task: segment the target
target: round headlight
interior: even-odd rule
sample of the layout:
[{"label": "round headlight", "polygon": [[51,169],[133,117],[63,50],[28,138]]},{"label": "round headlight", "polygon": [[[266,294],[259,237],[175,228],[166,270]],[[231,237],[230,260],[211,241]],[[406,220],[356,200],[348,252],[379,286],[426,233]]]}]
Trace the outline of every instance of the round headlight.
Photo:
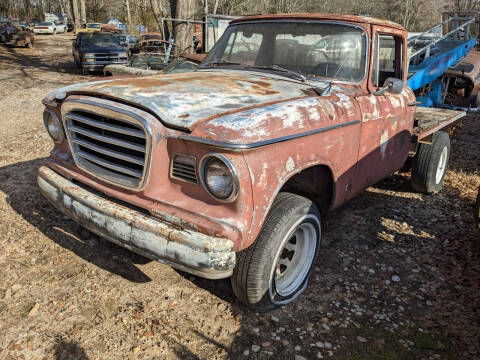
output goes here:
[{"label": "round headlight", "polygon": [[44,111],[43,116],[44,124],[48,133],[55,142],[59,143],[63,142],[64,138],[62,125],[60,121],[53,111],[52,111],[48,109]]},{"label": "round headlight", "polygon": [[237,198],[239,185],[237,174],[231,162],[224,156],[220,154],[207,154],[202,160],[200,165],[201,179],[203,185],[209,194],[221,202],[232,202]]}]

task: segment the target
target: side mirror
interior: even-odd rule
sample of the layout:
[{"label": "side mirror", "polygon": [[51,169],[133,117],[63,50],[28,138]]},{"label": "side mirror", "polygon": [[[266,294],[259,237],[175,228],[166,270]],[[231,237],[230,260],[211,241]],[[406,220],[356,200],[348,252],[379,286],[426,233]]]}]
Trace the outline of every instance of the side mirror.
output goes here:
[{"label": "side mirror", "polygon": [[394,78],[387,78],[385,81],[383,86],[372,93],[376,96],[384,95],[387,91],[394,94],[399,94],[403,91],[404,85],[404,84],[403,80],[398,79]]}]

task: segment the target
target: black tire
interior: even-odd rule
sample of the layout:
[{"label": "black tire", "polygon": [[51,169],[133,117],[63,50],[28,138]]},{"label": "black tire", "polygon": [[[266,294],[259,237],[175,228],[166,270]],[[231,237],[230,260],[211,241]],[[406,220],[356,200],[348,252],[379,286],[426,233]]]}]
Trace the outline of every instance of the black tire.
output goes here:
[{"label": "black tire", "polygon": [[56,29],[52,31],[54,32],[51,34],[56,35],[57,32]]},{"label": "black tire", "polygon": [[415,191],[430,194],[439,192],[443,186],[443,181],[446,171],[450,154],[450,139],[447,133],[443,132],[438,132],[433,135],[432,144],[419,144],[418,147],[417,152],[413,160],[411,178],[411,186]]},{"label": "black tire", "polygon": [[26,45],[27,48],[32,49],[33,48],[33,44],[34,43],[30,42]]},{"label": "black tire", "polygon": [[[260,233],[255,241],[251,246],[237,254],[237,263],[231,278],[231,282],[234,293],[241,302],[253,310],[262,312],[271,310],[284,305],[294,300],[306,288],[311,270],[316,260],[321,239],[321,215],[316,205],[306,198],[290,193],[280,193],[275,200]],[[292,273],[295,280],[291,286],[281,294],[278,280],[285,276],[288,280],[287,271],[296,270]],[[294,263],[301,259],[298,267],[293,266],[288,270],[286,265],[282,273],[279,261]],[[303,231],[304,227],[309,232],[311,237],[304,232],[304,239],[308,238],[311,240],[305,241],[297,239],[295,230]],[[295,259],[295,250],[288,251],[287,247],[292,244],[296,250],[298,244],[299,248]],[[277,276],[277,270],[281,272],[281,276]],[[300,274],[296,273],[301,270]],[[306,256],[302,256],[304,252]]]}]

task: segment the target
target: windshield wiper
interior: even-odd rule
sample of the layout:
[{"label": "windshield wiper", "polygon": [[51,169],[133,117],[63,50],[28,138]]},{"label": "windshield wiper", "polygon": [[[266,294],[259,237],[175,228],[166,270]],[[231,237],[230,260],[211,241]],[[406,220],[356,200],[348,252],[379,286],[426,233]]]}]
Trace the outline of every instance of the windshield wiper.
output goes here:
[{"label": "windshield wiper", "polygon": [[279,71],[293,75],[294,75],[302,80],[302,82],[308,83],[307,77],[303,74],[300,72],[295,71],[276,65],[261,66],[259,65],[250,65],[252,66],[248,66],[248,68],[254,68]]}]

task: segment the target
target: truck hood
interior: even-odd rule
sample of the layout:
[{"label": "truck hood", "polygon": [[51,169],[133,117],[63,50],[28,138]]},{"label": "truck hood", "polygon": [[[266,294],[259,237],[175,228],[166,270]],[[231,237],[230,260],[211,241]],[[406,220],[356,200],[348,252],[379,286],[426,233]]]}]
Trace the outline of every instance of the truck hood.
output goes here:
[{"label": "truck hood", "polygon": [[99,95],[121,100],[128,103],[140,105],[154,113],[168,126],[184,129],[191,132],[201,123],[249,109],[306,96],[310,93],[311,86],[282,78],[273,78],[249,72],[237,71],[221,71],[217,70],[165,75],[155,75],[146,77],[110,80],[80,84],[57,90],[56,94],[52,93],[46,98],[54,98],[59,95],[78,94]]}]

